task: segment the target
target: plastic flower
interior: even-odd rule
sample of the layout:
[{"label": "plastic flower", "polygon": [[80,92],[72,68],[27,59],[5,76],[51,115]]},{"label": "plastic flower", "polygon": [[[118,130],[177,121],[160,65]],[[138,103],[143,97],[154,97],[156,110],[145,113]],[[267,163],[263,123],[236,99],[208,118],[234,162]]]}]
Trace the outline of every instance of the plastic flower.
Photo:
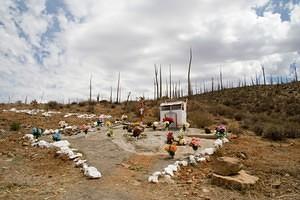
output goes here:
[{"label": "plastic flower", "polygon": [[190,146],[192,146],[193,150],[197,151],[195,150],[199,149],[197,148],[201,146],[200,141],[200,139],[198,138],[193,137],[190,143]]},{"label": "plastic flower", "polygon": [[168,132],[167,137],[167,144],[172,144],[174,140],[173,132]]},{"label": "plastic flower", "polygon": [[177,146],[175,144],[171,144],[166,146],[165,147],[164,149],[168,152],[172,159],[173,157],[174,159],[175,153],[177,150]]}]

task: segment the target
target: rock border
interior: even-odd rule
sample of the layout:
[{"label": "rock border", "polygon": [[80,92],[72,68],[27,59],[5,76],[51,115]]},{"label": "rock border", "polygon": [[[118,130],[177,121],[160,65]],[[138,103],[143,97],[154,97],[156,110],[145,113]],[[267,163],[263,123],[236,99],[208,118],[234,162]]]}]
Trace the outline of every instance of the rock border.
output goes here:
[{"label": "rock border", "polygon": [[184,159],[182,160],[176,160],[174,164],[170,164],[161,171],[157,171],[148,177],[148,182],[153,183],[159,183],[159,178],[171,179],[176,174],[173,172],[177,172],[182,168],[180,167],[185,167],[189,165],[193,165],[194,166],[209,159],[209,156],[214,154],[216,150],[222,147],[222,145],[230,141],[226,138],[222,138],[224,139],[216,139],[214,142],[214,147],[206,148],[194,155],[190,155]]},{"label": "rock border", "polygon": [[102,177],[102,174],[95,167],[87,165],[87,160],[80,159],[83,157],[82,153],[79,153],[77,149],[74,149],[70,148],[70,144],[67,140],[63,140],[55,142],[50,143],[44,140],[35,140],[33,135],[31,134],[25,134],[22,139],[25,139],[31,142],[31,146],[35,147],[46,148],[54,148],[58,149],[55,153],[62,159],[68,159],[73,161],[75,165],[75,167],[80,167],[83,172],[83,174],[87,177],[91,179],[97,179]]}]

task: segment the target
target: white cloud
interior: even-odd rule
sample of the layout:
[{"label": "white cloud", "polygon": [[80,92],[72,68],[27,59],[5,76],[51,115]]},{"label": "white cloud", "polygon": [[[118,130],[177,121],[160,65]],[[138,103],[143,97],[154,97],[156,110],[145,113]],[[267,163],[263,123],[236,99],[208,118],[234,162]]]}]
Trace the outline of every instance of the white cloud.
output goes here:
[{"label": "white cloud", "polygon": [[[54,15],[48,15],[44,12],[45,6],[44,1],[27,1],[28,11],[23,13],[15,12],[10,12],[9,6],[14,6],[12,1],[1,1],[0,14],[5,26],[0,28],[0,36],[6,40],[1,41],[0,71],[6,74],[0,81],[7,89],[0,89],[0,102],[13,93],[20,96],[29,95],[38,97],[44,92],[47,99],[87,98],[88,94],[88,83],[90,74],[93,74],[93,82],[95,86],[95,93],[101,92],[107,98],[111,86],[116,87],[117,74],[120,70],[124,98],[130,90],[138,95],[152,96],[152,91],[154,64],[162,64],[164,75],[167,76],[169,65],[171,63],[174,79],[185,83],[189,49],[193,47],[192,79],[199,82],[208,81],[213,77],[217,77],[221,65],[225,80],[236,80],[245,76],[253,76],[260,71],[260,63],[266,65],[266,71],[275,75],[288,74],[289,64],[299,57],[300,14],[299,5],[292,7],[291,21],[282,22],[279,14],[266,12],[263,17],[258,17],[252,7],[264,5],[267,0],[235,1],[200,1],[192,0],[188,1],[170,0],[161,1],[157,0],[149,1],[143,0],[110,2],[94,0],[65,0],[66,8],[73,14],[73,20],[68,20],[67,14],[63,8],[56,15],[61,31],[56,33],[53,40],[46,42],[41,47],[41,37],[51,25]],[[43,60],[43,64],[39,63],[34,59],[32,45],[50,53]],[[29,41],[19,37],[13,19],[17,21],[24,32],[28,35]],[[2,55],[7,52],[8,58]],[[23,58],[27,62],[20,62]]]}]

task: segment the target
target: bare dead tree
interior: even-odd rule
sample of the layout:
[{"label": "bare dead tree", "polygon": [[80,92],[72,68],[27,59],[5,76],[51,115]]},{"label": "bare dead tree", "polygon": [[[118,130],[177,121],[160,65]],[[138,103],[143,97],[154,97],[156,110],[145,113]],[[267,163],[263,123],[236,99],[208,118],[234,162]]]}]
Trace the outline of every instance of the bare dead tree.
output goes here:
[{"label": "bare dead tree", "polygon": [[156,98],[156,82],[154,77],[154,91],[153,89],[154,93],[154,101]]},{"label": "bare dead tree", "polygon": [[112,103],[112,87],[111,85],[110,92],[110,103]]},{"label": "bare dead tree", "polygon": [[273,85],[273,77],[271,73],[270,78],[270,84]]},{"label": "bare dead tree", "polygon": [[159,89],[158,76],[158,72],[156,64],[154,66],[155,71],[155,75],[156,87],[156,97],[158,100],[159,96]]},{"label": "bare dead tree", "polygon": [[298,82],[297,69],[295,61],[294,63],[294,69],[295,81]]},{"label": "bare dead tree", "polygon": [[170,98],[172,98],[172,84],[171,71],[171,63],[169,66],[169,86]]},{"label": "bare dead tree", "polygon": [[119,103],[119,97],[120,83],[120,73],[119,71],[118,76],[117,86],[116,97],[116,103]]},{"label": "bare dead tree", "polygon": [[161,68],[161,64],[160,66],[160,85],[159,89],[160,87],[159,92],[160,90],[159,94],[160,92],[159,97],[162,98],[162,77]]},{"label": "bare dead tree", "polygon": [[262,69],[263,76],[264,84],[265,86],[266,84],[265,71],[264,66],[265,65],[261,65]]},{"label": "bare dead tree", "polygon": [[90,79],[89,92],[89,102],[93,101],[92,100],[92,75],[90,75]]},{"label": "bare dead tree", "polygon": [[214,78],[212,76],[211,81],[211,92],[214,92]]},{"label": "bare dead tree", "polygon": [[255,77],[256,86],[257,85],[259,85],[259,82],[258,77],[256,72]]},{"label": "bare dead tree", "polygon": [[24,103],[27,104],[27,97],[26,95]]},{"label": "bare dead tree", "polygon": [[223,80],[221,67],[220,69],[220,89],[223,90]]},{"label": "bare dead tree", "polygon": [[97,99],[97,103],[99,103],[100,99],[100,94],[98,92]]},{"label": "bare dead tree", "polygon": [[165,91],[165,95],[168,99],[169,92],[168,91],[168,81],[166,77],[166,86]]},{"label": "bare dead tree", "polygon": [[192,58],[192,48],[190,48],[190,56],[189,60],[188,75],[188,96],[190,97],[192,94],[191,82],[190,77],[191,68]]}]

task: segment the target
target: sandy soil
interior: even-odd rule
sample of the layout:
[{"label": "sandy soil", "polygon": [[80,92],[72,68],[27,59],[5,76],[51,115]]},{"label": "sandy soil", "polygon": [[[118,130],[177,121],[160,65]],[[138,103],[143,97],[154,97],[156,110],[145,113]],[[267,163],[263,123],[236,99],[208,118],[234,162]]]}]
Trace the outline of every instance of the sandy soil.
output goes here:
[{"label": "sandy soil", "polygon": [[[166,133],[162,132],[149,133],[149,138],[136,141],[127,141],[121,135],[122,130],[116,130],[116,135],[114,139],[108,138],[102,131],[90,134],[85,138],[83,134],[68,138],[72,145],[82,151],[91,164],[100,169],[103,174],[103,178],[96,180],[89,180],[84,177],[78,168],[74,167],[72,162],[60,160],[52,150],[46,149],[33,148],[22,140],[22,136],[29,131],[31,126],[36,125],[54,129],[63,116],[56,116],[49,118],[45,118],[38,116],[30,116],[22,114],[0,112],[0,129],[4,130],[0,135],[0,199],[131,199],[165,199],[249,199],[300,199],[300,172],[300,140],[296,139],[279,142],[271,142],[252,135],[243,135],[233,140],[214,156],[211,162],[204,163],[194,167],[186,167],[176,175],[173,183],[168,183],[151,184],[147,182],[147,177],[154,171],[161,168],[170,162],[175,162],[168,159],[168,155],[161,150],[162,143],[158,143]],[[211,166],[213,165],[215,157],[225,155],[236,157],[241,157],[241,152],[247,156],[242,161],[249,173],[260,177],[259,183],[252,189],[245,191],[237,191],[215,186],[210,183]],[[9,131],[9,124],[14,121],[19,121],[22,125],[21,131]],[[86,120],[68,119],[69,123],[79,125]],[[188,151],[183,150],[177,156],[184,156]],[[272,187],[275,181],[280,182],[279,187]]]}]

